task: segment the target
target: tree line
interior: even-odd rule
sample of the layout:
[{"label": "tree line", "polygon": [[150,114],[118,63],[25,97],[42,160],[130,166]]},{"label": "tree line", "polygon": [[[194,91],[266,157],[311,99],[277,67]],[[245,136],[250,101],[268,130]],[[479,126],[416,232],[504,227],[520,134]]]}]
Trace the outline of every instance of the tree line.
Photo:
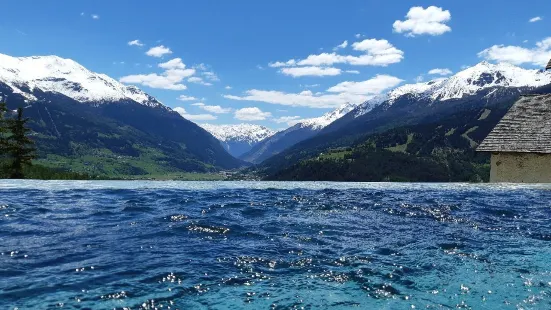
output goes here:
[{"label": "tree line", "polygon": [[33,142],[29,137],[30,130],[27,125],[29,119],[24,117],[22,108],[17,108],[17,113],[15,117],[7,117],[8,113],[7,107],[5,103],[0,103],[0,177],[16,179],[21,179],[25,178],[24,172],[26,167],[32,166],[32,161],[36,156],[36,149]]}]

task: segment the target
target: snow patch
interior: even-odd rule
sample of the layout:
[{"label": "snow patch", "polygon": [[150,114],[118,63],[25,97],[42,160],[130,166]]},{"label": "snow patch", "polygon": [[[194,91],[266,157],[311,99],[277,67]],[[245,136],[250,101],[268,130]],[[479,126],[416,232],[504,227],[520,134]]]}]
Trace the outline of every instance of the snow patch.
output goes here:
[{"label": "snow patch", "polygon": [[130,99],[143,105],[154,107],[163,106],[159,101],[134,86],[127,86],[113,79],[106,75],[92,72],[71,59],[66,59],[56,56],[13,57],[0,53],[0,81],[12,88],[14,92],[21,94],[30,100],[37,100],[28,90],[32,91],[37,89],[42,91],[59,93],[83,103],[97,103],[110,102]]},{"label": "snow patch", "polygon": [[239,142],[246,142],[252,145],[257,143],[264,139],[273,135],[275,131],[260,125],[241,123],[243,124],[227,125],[199,124],[197,124],[206,130],[219,140],[223,142],[228,142],[232,141]]},{"label": "snow patch", "polygon": [[338,108],[321,116],[316,118],[306,119],[295,125],[296,127],[305,128],[310,128],[313,130],[320,130],[337,120],[356,108],[357,104],[347,103],[342,105]]},{"label": "snow patch", "polygon": [[458,99],[475,94],[484,89],[499,87],[518,88],[537,88],[551,83],[551,72],[548,71],[524,69],[510,64],[504,63],[493,64],[484,61],[474,66],[466,69],[448,78],[440,78],[428,82],[412,84],[407,84],[396,88],[383,95],[378,96],[359,105],[355,113],[355,118],[367,113],[375,106],[384,102],[390,106],[397,100],[403,96],[408,96],[419,99],[425,99],[431,101],[444,101],[452,99]]}]

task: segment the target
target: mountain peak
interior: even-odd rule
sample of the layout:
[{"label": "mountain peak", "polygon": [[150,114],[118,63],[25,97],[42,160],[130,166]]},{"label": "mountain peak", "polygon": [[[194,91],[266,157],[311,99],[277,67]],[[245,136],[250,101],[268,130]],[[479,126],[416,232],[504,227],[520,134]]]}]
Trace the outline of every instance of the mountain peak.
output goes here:
[{"label": "mountain peak", "polygon": [[482,89],[493,87],[513,87],[517,88],[524,87],[539,87],[551,83],[551,74],[540,70],[530,69],[526,69],[507,63],[500,63],[494,64],[484,61],[474,66],[466,69],[449,78],[443,83],[441,88],[433,90],[432,99],[437,99],[444,100],[456,98],[460,98],[464,95],[472,94]]},{"label": "mountain peak", "polygon": [[551,83],[551,73],[533,69],[526,69],[507,63],[499,63],[495,64],[483,61],[473,66],[465,69],[448,78],[436,80],[426,83],[404,85],[390,92],[395,93],[400,89],[398,96],[402,95],[409,87],[411,93],[426,97],[432,100],[439,100],[443,101],[451,99],[458,99],[464,96],[473,94],[483,89],[494,87],[512,87],[517,88],[526,87],[533,88],[542,86]]},{"label": "mountain peak", "polygon": [[465,96],[472,95],[484,89],[495,87],[530,88],[534,88],[546,85],[551,83],[551,72],[545,72],[541,70],[533,69],[526,69],[507,63],[498,63],[496,64],[485,61],[483,61],[473,66],[465,69],[452,76],[445,78],[439,78],[426,82],[411,84],[405,84],[394,89],[385,94],[377,96],[359,105],[356,110],[355,117],[361,116],[369,111],[375,106],[384,102],[391,105],[399,98],[403,96],[409,96],[415,98],[423,98],[430,101],[444,101],[452,99],[459,99]]},{"label": "mountain peak", "polygon": [[295,125],[302,128],[309,127],[314,130],[318,130],[322,129],[351,111],[357,107],[357,104],[348,103],[344,103],[336,109],[332,111],[328,112],[321,116],[316,118],[312,118],[303,120],[299,123]]},{"label": "mountain peak", "polygon": [[246,142],[250,144],[254,144],[272,135],[276,132],[264,126],[253,124],[242,123],[240,124],[223,125],[205,124],[199,124],[202,128],[206,130],[219,140],[223,142],[231,141],[235,141]]},{"label": "mountain peak", "polygon": [[485,67],[493,65],[493,64],[487,61],[488,60],[484,60],[478,63],[474,66],[472,67],[482,66],[480,67]]},{"label": "mountain peak", "polygon": [[124,85],[106,75],[92,72],[73,60],[53,55],[45,56],[14,57],[0,53],[0,81],[12,88],[15,93],[19,93],[31,101],[36,99],[33,94],[36,89],[45,92],[59,93],[83,103],[96,103],[132,100],[140,104],[155,107],[163,105],[158,101],[137,88]]}]

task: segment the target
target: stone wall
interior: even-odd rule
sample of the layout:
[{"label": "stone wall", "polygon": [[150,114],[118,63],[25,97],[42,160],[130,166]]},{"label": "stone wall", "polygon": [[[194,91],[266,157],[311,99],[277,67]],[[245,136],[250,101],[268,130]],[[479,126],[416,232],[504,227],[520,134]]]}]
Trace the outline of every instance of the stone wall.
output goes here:
[{"label": "stone wall", "polygon": [[491,167],[490,182],[533,183],[551,183],[551,154],[525,153],[493,153],[491,157]]}]

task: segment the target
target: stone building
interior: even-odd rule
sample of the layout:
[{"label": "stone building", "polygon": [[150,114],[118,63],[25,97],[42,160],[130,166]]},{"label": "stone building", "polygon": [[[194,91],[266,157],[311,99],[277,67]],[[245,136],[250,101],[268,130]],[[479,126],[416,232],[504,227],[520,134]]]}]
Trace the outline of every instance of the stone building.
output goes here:
[{"label": "stone building", "polygon": [[[551,183],[551,94],[543,94],[539,95],[530,95],[522,96],[511,108],[486,138],[476,150],[483,152],[491,152],[491,165],[490,182],[539,183]],[[551,69],[551,61],[548,65]]]}]

